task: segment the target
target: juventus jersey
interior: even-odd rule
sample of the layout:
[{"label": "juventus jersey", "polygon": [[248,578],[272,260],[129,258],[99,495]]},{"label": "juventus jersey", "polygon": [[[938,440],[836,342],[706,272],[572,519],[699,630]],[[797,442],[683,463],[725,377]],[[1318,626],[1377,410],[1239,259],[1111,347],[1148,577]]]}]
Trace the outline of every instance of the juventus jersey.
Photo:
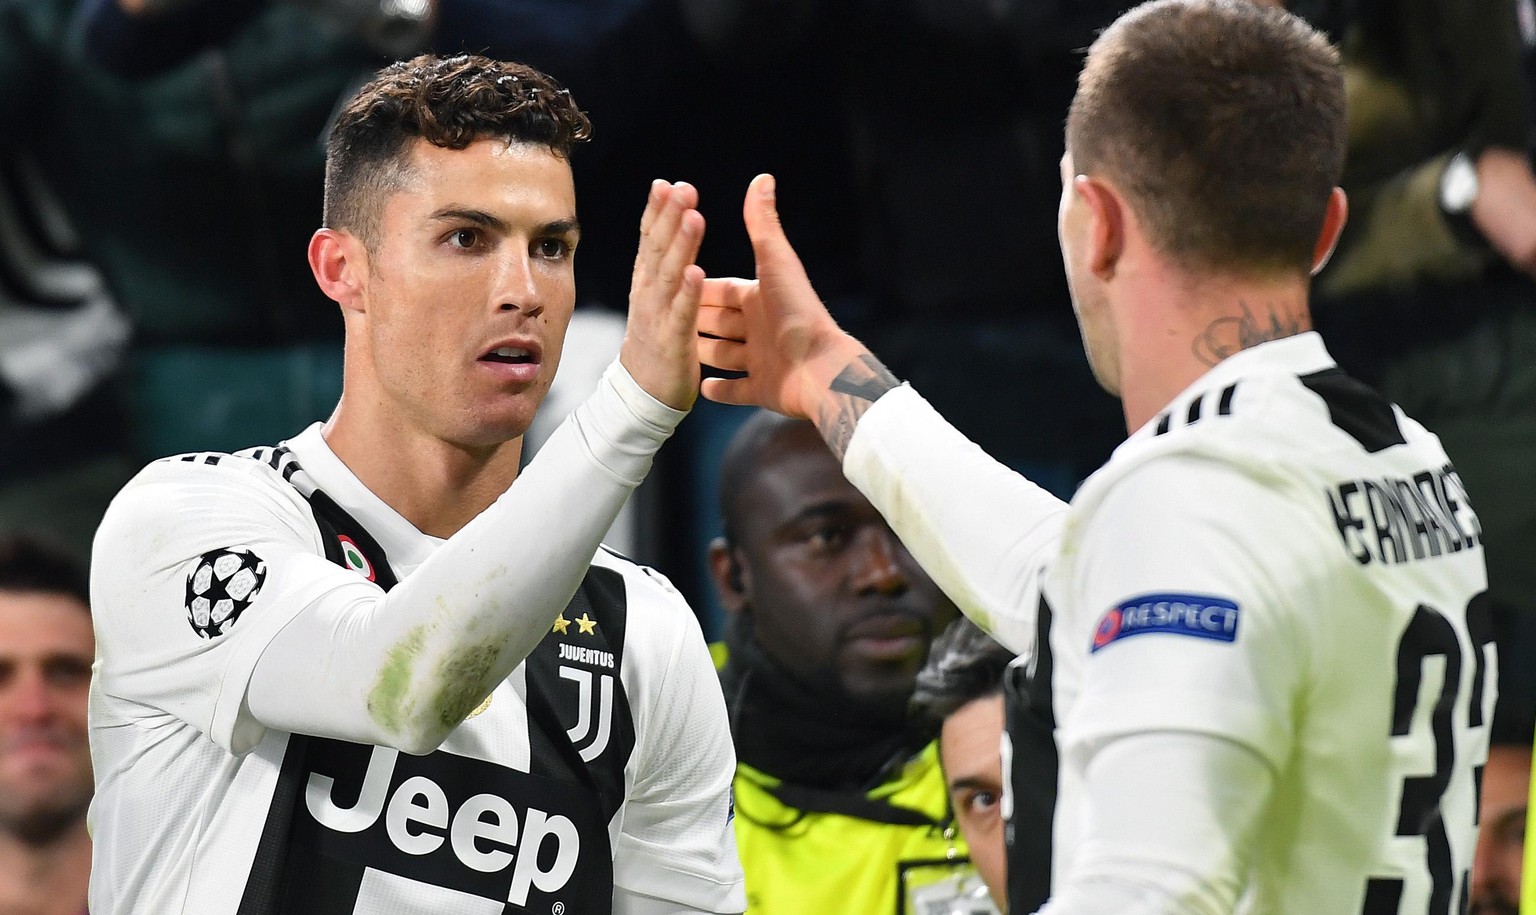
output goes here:
[{"label": "juventus jersey", "polygon": [[[316,425],[285,445],[233,454],[186,455],[153,463],[126,488],[104,530],[139,530],[155,542],[115,557],[110,539],[100,538],[93,591],[103,651],[90,701],[97,790],[90,817],[98,851],[92,875],[92,912],[301,913],[603,913],[625,892],[669,901],[685,910],[738,911],[745,906],[729,819],[732,758],[723,702],[701,633],[689,608],[661,575],[600,550],[573,599],[529,657],[432,752],[422,756],[334,739],[259,728],[242,697],[256,658],[298,608],[262,600],[281,578],[286,594],[305,593],[304,576],[334,576],[336,565],[388,591],[444,542],[420,533],[362,485],[327,447]],[[154,651],[153,663],[112,663],[128,646]],[[237,744],[252,732],[259,735],[249,753]]]},{"label": "juventus jersey", "polygon": [[[1065,508],[1018,478],[1004,480],[979,452],[965,450],[911,391],[892,391],[864,416],[844,469],[890,517],[896,530],[962,605],[1025,653],[1009,726],[1014,775],[1042,779],[1060,756],[1055,791],[1031,783],[1004,801],[1015,843],[1009,870],[1039,874],[1045,863],[1018,857],[1031,838],[1051,832],[1053,912],[1080,911],[1074,891],[1114,877],[1160,886],[1183,912],[1448,913],[1463,908],[1476,833],[1477,788],[1497,682],[1479,525],[1454,469],[1434,436],[1335,366],[1315,333],[1245,349],[1214,367],[1123,444]],[[1091,767],[1123,740],[1150,748],[1199,734],[1211,754],[1239,747],[1267,793],[1254,823],[1230,827],[1226,810],[1186,811],[1213,827],[1202,839],[1158,826],[1167,796],[1251,795],[1244,785],[1200,786],[1228,769],[1196,759],[1175,772],[1143,767],[1095,795]],[[1109,820],[1144,830],[1129,857],[1158,864],[1133,873],[1115,856],[1128,846],[1101,826]],[[1045,893],[1038,879],[1014,881],[1015,911],[1030,911]],[[998,489],[968,495],[966,483],[986,473]],[[1164,834],[1185,836],[1175,847],[1154,847]]]}]

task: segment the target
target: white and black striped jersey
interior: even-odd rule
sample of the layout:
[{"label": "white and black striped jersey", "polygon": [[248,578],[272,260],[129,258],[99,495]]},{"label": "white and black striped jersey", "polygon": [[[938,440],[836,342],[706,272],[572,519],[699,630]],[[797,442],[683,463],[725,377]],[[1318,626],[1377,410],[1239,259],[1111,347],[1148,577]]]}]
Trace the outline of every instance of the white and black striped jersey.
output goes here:
[{"label": "white and black striped jersey", "polygon": [[[1476,829],[1477,789],[1497,681],[1479,525],[1453,466],[1433,435],[1335,366],[1315,333],[1248,348],[1218,364],[1127,440],[1065,507],[964,446],[910,390],[885,395],[861,420],[844,467],[961,606],[1026,655],[1009,729],[1014,781],[1034,778],[1012,791],[1011,910],[1031,911],[1052,886],[1050,913],[1118,910],[1138,900],[1146,912],[1448,913],[1465,910]],[[1049,832],[1051,863],[1021,856]]]},{"label": "white and black striped jersey", "polygon": [[[255,661],[303,602],[345,576],[387,591],[445,543],[419,532],[363,486],[327,447],[318,424],[281,447],[170,458],[151,464],[123,491],[98,540],[93,585],[101,652],[91,698],[91,726],[98,787],[90,818],[97,849],[92,876],[92,912],[219,913],[607,913],[626,895],[670,902],[677,911],[734,912],[745,907],[729,817],[733,754],[719,687],[698,625],[688,606],[660,575],[604,550],[596,555],[575,596],[531,655],[433,751],[420,757],[389,748],[261,728],[244,698]],[[409,645],[382,675],[372,701],[388,703],[392,674],[410,675]],[[314,691],[297,671],[292,689]]]}]

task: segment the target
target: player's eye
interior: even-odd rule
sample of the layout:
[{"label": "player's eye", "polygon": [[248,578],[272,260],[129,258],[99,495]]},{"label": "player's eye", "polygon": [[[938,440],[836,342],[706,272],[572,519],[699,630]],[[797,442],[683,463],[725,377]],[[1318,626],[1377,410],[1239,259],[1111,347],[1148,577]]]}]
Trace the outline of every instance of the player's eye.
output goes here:
[{"label": "player's eye", "polygon": [[72,688],[88,683],[91,673],[90,663],[74,658],[58,658],[48,660],[44,666],[44,675],[48,682],[54,686]]},{"label": "player's eye", "polygon": [[997,809],[999,801],[998,795],[993,791],[982,789],[966,792],[961,803],[972,816],[983,816],[993,814]]},{"label": "player's eye", "polygon": [[566,258],[571,252],[571,244],[562,238],[544,238],[535,242],[534,249],[536,254],[541,258],[549,260],[560,260]]},{"label": "player's eye", "polygon": [[813,528],[809,531],[806,539],[814,547],[818,549],[837,549],[846,544],[850,538],[849,528],[839,525],[825,525]]},{"label": "player's eye", "polygon": [[447,236],[447,242],[452,247],[469,250],[478,246],[482,238],[480,230],[472,228],[461,228],[453,231]]}]

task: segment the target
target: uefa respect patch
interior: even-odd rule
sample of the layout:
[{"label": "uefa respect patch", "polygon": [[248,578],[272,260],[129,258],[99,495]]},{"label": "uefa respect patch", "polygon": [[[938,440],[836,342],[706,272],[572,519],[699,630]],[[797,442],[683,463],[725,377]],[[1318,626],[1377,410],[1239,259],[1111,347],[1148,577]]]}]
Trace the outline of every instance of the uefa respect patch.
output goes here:
[{"label": "uefa respect patch", "polygon": [[1207,595],[1160,593],[1135,597],[1106,612],[1101,618],[1095,630],[1090,653],[1096,652],[1113,642],[1141,634],[1160,633],[1193,637],[1229,643],[1236,640],[1239,620],[1239,605],[1230,599]]}]

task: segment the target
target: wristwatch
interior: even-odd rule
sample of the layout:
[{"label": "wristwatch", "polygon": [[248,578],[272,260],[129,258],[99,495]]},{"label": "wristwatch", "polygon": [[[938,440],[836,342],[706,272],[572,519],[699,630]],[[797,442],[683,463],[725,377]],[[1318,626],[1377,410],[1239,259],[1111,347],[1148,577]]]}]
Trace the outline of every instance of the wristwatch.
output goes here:
[{"label": "wristwatch", "polygon": [[1455,154],[1448,162],[1441,175],[1439,183],[1439,206],[1447,216],[1465,218],[1469,213],[1479,193],[1479,180],[1475,161],[1468,152],[1463,151]]}]

